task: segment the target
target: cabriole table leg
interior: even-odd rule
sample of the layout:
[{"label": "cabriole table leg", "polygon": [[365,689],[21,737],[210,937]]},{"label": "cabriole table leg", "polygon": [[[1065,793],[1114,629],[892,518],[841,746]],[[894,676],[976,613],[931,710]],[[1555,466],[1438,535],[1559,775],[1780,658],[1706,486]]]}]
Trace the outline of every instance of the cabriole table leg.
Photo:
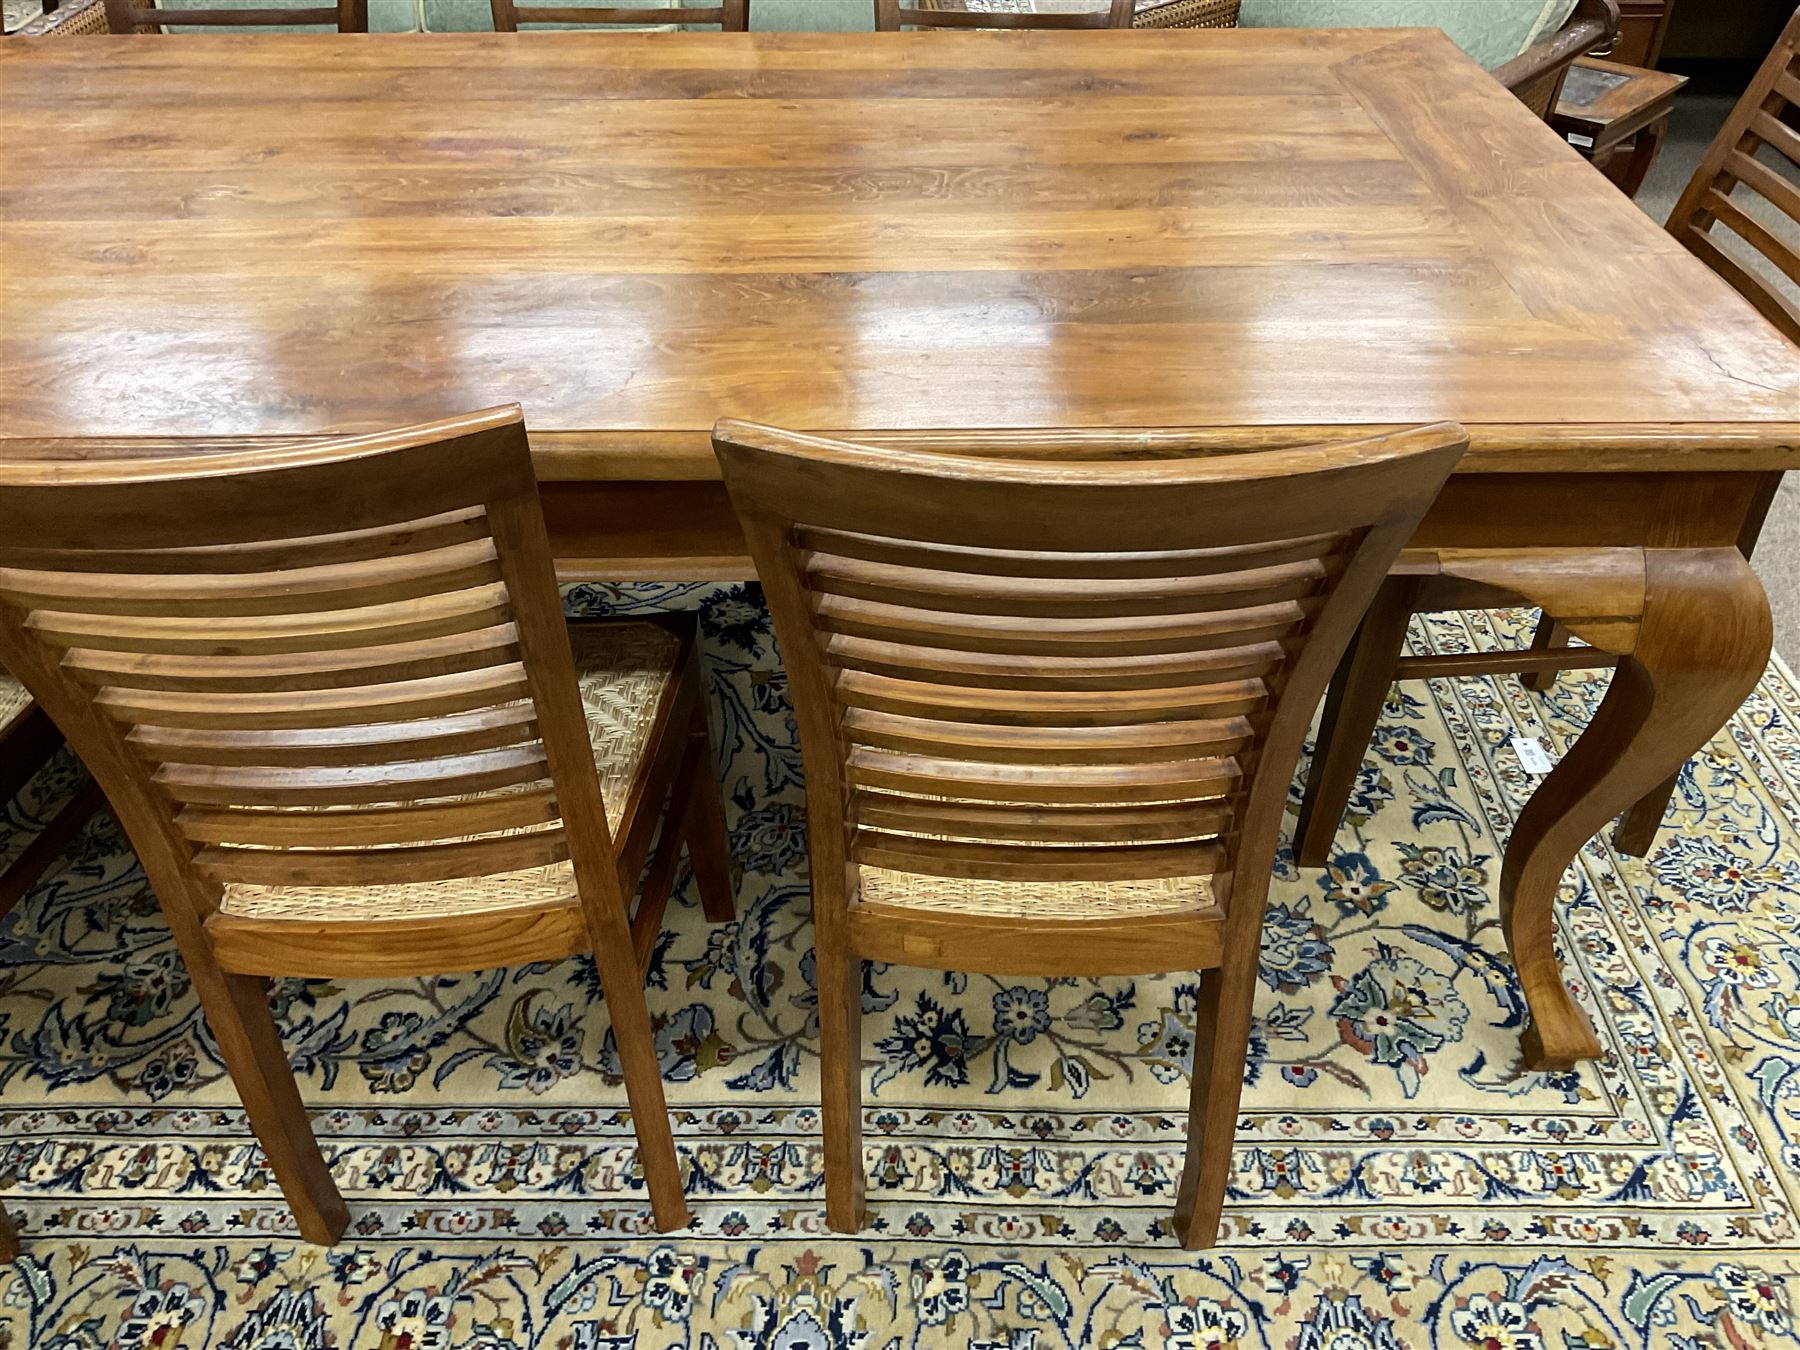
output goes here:
[{"label": "cabriole table leg", "polygon": [[1771,621],[1766,595],[1738,549],[1646,549],[1646,599],[1635,650],[1619,664],[1609,691],[1591,724],[1531,798],[1521,815],[1507,850],[1500,887],[1502,925],[1532,1013],[1523,1048],[1527,1067],[1557,1070],[1600,1055],[1599,1041],[1565,986],[1553,951],[1553,906],[1564,871],[1585,843],[1619,813],[1642,798],[1715,735],[1755,686],[1767,663],[1771,644]]}]

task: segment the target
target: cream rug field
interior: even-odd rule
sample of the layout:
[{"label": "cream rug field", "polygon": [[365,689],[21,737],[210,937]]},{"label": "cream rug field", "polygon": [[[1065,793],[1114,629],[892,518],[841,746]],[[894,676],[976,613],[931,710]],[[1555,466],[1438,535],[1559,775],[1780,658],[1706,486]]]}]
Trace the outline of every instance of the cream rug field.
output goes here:
[{"label": "cream rug field", "polygon": [[[1516,1053],[1523,1009],[1498,930],[1495,895],[1502,844],[1531,785],[1508,742],[1520,730],[1562,746],[1584,725],[1607,677],[1568,675],[1545,697],[1505,680],[1408,685],[1392,694],[1329,870],[1299,870],[1284,852],[1265,930],[1259,1010],[1224,1242],[1211,1254],[1185,1254],[1167,1236],[1191,1053],[1192,978],[1005,981],[872,966],[864,984],[871,1229],[853,1240],[823,1230],[814,1011],[799,762],[781,667],[754,587],[579,587],[570,606],[590,613],[699,608],[740,884],[738,923],[709,929],[685,888],[657,948],[650,1000],[697,1222],[678,1236],[648,1232],[604,1009],[583,961],[395,985],[287,982],[276,991],[288,1048],[354,1218],[335,1250],[299,1244],[223,1073],[157,908],[110,818],[102,817],[0,929],[0,1189],[25,1233],[26,1257],[0,1276],[0,1345],[40,1350],[381,1347],[387,1350],[716,1346],[723,1350],[1118,1347],[1486,1347],[1492,1350],[1794,1345],[1800,1293],[1800,692],[1779,666],[1683,782],[1670,823],[1649,860],[1623,860],[1597,839],[1566,877],[1560,930],[1567,971],[1609,1054],[1571,1074],[1522,1072]],[[1444,616],[1415,635],[1440,650],[1522,642],[1531,614]],[[21,846],[77,779],[66,763],[40,777],[0,824],[0,860]]]}]

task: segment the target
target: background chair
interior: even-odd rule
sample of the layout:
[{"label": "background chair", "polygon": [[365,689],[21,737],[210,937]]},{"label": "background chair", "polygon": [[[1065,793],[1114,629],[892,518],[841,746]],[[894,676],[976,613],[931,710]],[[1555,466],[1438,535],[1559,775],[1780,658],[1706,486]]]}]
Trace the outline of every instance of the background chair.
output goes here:
[{"label": "background chair", "polygon": [[743,32],[748,30],[748,0],[724,0],[711,6],[685,7],[676,4],[648,7],[604,6],[596,7],[517,5],[513,0],[490,0],[494,27],[496,32],[517,32],[520,24],[592,25],[601,26],[668,24],[719,24],[721,31]]},{"label": "background chair", "polygon": [[[1558,670],[1610,667],[1617,659],[1602,650],[1565,645],[1573,617],[1547,603],[1530,651],[1409,658],[1400,655],[1412,614],[1517,603],[1521,593],[1497,573],[1482,580],[1396,576],[1385,583],[1331,683],[1303,799],[1296,840],[1297,858],[1305,866],[1324,866],[1389,686],[1396,680],[1446,675],[1519,674],[1530,689],[1545,690]],[[1667,222],[1671,234],[1738,291],[1792,341],[1800,345],[1800,247],[1769,225],[1777,218],[1800,224],[1800,187],[1776,166],[1800,167],[1800,134],[1785,120],[1800,98],[1800,15],[1797,11],[1710,147]],[[1649,853],[1679,779],[1664,784],[1623,815],[1612,839],[1619,852],[1640,856]],[[1770,473],[1747,516],[1738,547],[1749,558],[1780,483],[1780,473]]]},{"label": "background chair", "polygon": [[157,33],[169,28],[200,26],[276,26],[331,25],[344,34],[369,32],[368,0],[335,0],[335,4],[289,7],[225,8],[168,8],[139,4],[131,0],[103,0],[108,32],[117,33]]},{"label": "background chair", "polygon": [[[0,463],[0,656],[57,721],[107,793],[161,903],[223,1058],[305,1238],[329,1244],[348,1215],[313,1136],[267,1002],[267,977],[388,978],[435,975],[595,953],[656,1222],[666,1230],[688,1219],[641,982],[684,839],[709,918],[730,916],[731,880],[690,632],[628,621],[564,625],[522,422],[515,407],[394,433],[213,457],[47,465]],[[646,863],[664,799],[672,802],[660,845]],[[634,918],[626,903],[641,874],[646,883]]]},{"label": "background chair", "polygon": [[1237,26],[1242,0],[1138,0],[1132,26],[1139,28],[1231,28]]},{"label": "background chair", "polygon": [[1492,72],[1496,77],[1537,115],[1548,123],[1552,116],[1564,82],[1575,61],[1584,55],[1609,50],[1619,31],[1621,18],[1617,0],[1580,0],[1565,26]]},{"label": "background chair", "polygon": [[1137,0],[1095,0],[1084,7],[1049,10],[1022,8],[1017,10],[977,9],[960,0],[875,0],[875,26],[877,31],[896,32],[904,28],[930,29],[934,28],[1043,29],[1050,30],[1132,28]]},{"label": "background chair", "polygon": [[[963,454],[876,449],[724,421],[713,444],[766,591],[794,697],[805,768],[820,1015],[828,1222],[841,1232],[861,1226],[860,1003],[862,959],[1013,976],[1102,976],[1203,969],[1188,1141],[1175,1225],[1185,1246],[1211,1245],[1217,1234],[1244,1071],[1264,905],[1287,787],[1317,696],[1364,606],[1465,447],[1461,428],[1441,425],[1344,446],[1151,462],[1002,462],[968,455],[1032,453],[1030,434],[975,433],[945,443]],[[1119,457],[1145,443],[1139,432],[1087,438],[1086,454]],[[1179,454],[1181,433],[1169,432],[1159,448]]]}]

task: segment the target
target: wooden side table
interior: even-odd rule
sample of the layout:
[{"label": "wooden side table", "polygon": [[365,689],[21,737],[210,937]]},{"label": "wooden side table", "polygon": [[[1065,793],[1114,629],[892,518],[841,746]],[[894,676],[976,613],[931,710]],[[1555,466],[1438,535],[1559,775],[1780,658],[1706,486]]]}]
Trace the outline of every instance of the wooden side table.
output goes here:
[{"label": "wooden side table", "polygon": [[1648,174],[1663,141],[1675,97],[1688,81],[1686,77],[1592,58],[1580,58],[1569,71],[1550,122],[1553,127],[1630,196],[1634,196]]}]

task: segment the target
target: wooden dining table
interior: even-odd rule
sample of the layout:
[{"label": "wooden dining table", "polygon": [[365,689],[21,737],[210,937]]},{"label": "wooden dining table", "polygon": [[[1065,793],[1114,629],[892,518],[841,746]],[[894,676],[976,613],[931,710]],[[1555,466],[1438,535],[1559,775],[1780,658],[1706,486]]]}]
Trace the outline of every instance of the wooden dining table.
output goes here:
[{"label": "wooden dining table", "polygon": [[1163,454],[1158,428],[1191,428],[1218,451],[1335,440],[1401,424],[1456,418],[1469,428],[1471,450],[1414,539],[1403,567],[1508,588],[1620,658],[1609,694],[1591,726],[1537,789],[1511,836],[1500,889],[1504,927],[1532,1013],[1525,1062],[1566,1066],[1601,1049],[1556,966],[1553,898],[1579,847],[1713,736],[1755,683],[1769,651],[1767,599],[1736,545],[1775,474],[1800,462],[1800,353],[1436,30],[1190,32],[99,37],[0,43],[0,454],[31,457],[188,454],[410,423],[509,401],[524,405],[554,549],[568,579],[741,578],[753,573],[708,443],[719,416],[947,448],[963,428],[1014,429],[997,452],[1081,456],[1086,428],[1140,428],[1138,455]]}]

